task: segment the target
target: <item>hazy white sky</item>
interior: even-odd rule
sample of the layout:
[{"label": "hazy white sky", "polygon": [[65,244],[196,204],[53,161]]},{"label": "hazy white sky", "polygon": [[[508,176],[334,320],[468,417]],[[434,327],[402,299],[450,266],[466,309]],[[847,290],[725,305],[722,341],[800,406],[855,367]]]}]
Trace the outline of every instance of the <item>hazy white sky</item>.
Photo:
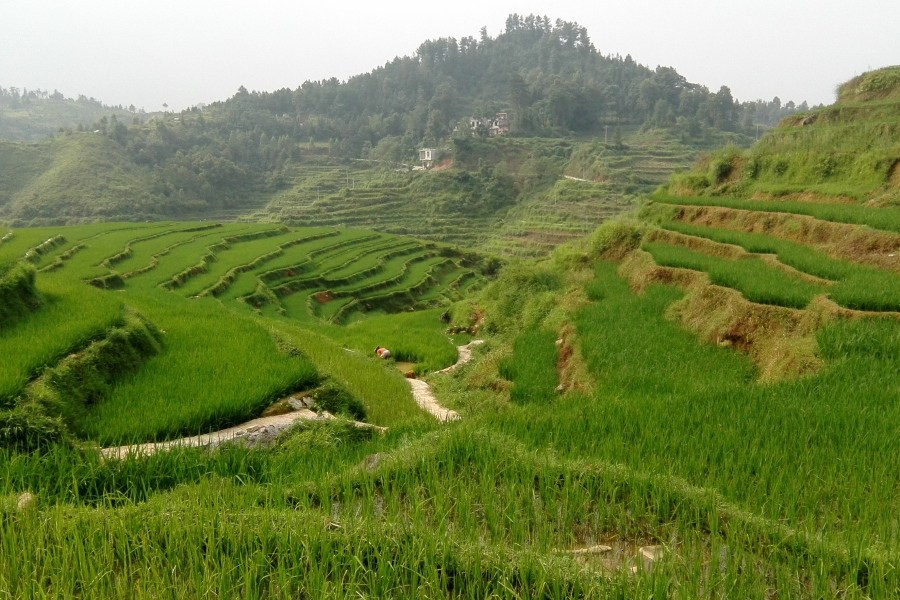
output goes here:
[{"label": "hazy white sky", "polygon": [[0,0],[0,86],[57,89],[69,97],[84,93],[110,104],[134,104],[151,112],[168,102],[170,110],[225,99],[241,85],[262,91],[297,86],[307,79],[344,78],[379,66],[398,55],[412,54],[425,38],[476,36],[483,25],[492,36],[502,31],[508,13],[543,14],[585,25],[601,54],[629,54],[647,66],[673,66],[691,81],[716,89],[727,84],[740,101],[759,98],[832,103],[835,85],[871,68],[900,64],[900,0],[812,1],[778,0],[640,0],[620,1],[552,0],[341,2],[270,0]]}]

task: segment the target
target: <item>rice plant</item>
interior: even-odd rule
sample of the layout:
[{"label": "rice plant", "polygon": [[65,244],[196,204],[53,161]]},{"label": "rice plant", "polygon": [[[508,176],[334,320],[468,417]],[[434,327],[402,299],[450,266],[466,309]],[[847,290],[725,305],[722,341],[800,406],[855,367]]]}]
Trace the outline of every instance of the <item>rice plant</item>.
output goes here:
[{"label": "rice plant", "polygon": [[702,227],[676,221],[663,223],[664,228],[682,233],[740,246],[749,252],[777,254],[779,261],[805,273],[838,282],[827,289],[828,295],[838,304],[852,309],[878,311],[900,311],[900,274],[829,257],[807,246],[762,234],[707,227]]},{"label": "rice plant", "polygon": [[536,329],[530,329],[519,335],[513,343],[513,353],[499,365],[500,375],[514,383],[510,391],[510,398],[513,402],[522,403],[535,402],[546,403],[552,400],[556,394],[558,382],[557,363],[559,353],[555,343],[556,335],[551,331]]},{"label": "rice plant", "polygon": [[805,308],[816,295],[825,293],[827,287],[810,283],[775,269],[756,258],[750,258],[734,260],[711,256],[689,249],[658,242],[643,243],[642,248],[651,254],[658,265],[691,269],[708,273],[713,284],[738,290],[750,301],[765,304],[771,304],[793,308]]},{"label": "rice plant", "polygon": [[107,329],[120,321],[123,304],[122,298],[95,289],[80,282],[73,283],[53,274],[39,278],[37,287],[43,298],[43,304],[41,308],[7,329],[0,330],[0,348],[2,352],[0,363],[0,406],[10,404],[14,396],[45,367],[54,364],[63,357],[84,347],[91,341],[102,336]]},{"label": "rice plant", "polygon": [[165,332],[163,352],[151,359],[135,374],[121,381],[110,396],[91,410],[84,422],[76,424],[84,435],[107,445],[165,439],[217,430],[254,418],[269,404],[290,392],[313,384],[317,377],[315,367],[297,351],[293,354],[279,349],[269,333],[250,319],[231,313],[214,300],[203,299],[187,302],[167,292],[160,291],[127,301]]},{"label": "rice plant", "polygon": [[819,204],[811,202],[791,201],[765,201],[723,197],[694,197],[670,196],[662,194],[655,194],[650,198],[655,202],[676,205],[705,206],[718,206],[741,210],[782,213],[804,215],[831,222],[864,225],[885,231],[900,232],[900,212],[893,208],[880,208],[876,209],[858,205],[840,204]]}]

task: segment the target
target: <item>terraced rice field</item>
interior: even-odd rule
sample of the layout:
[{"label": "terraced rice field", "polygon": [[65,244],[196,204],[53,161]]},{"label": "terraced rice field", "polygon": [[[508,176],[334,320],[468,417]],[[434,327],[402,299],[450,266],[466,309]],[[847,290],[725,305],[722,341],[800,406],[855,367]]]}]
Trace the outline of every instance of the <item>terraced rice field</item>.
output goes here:
[{"label": "terraced rice field", "polygon": [[311,163],[295,166],[285,172],[291,187],[274,195],[266,209],[245,217],[249,220],[260,220],[284,222],[294,226],[326,226],[338,229],[357,228],[414,236],[438,242],[446,242],[474,248],[481,241],[490,222],[489,218],[464,214],[442,215],[423,210],[423,199],[416,196],[410,188],[411,176],[384,170],[375,163],[361,161],[350,167],[324,162],[320,164]]},{"label": "terraced rice field", "polygon": [[[803,309],[816,296],[825,295],[842,307],[855,310],[884,312],[900,311],[900,238],[893,230],[896,210],[845,207],[877,214],[870,218],[862,218],[859,211],[835,212],[832,205],[811,203],[758,202],[729,198],[684,198],[657,196],[658,205],[645,210],[646,215],[657,220],[663,229],[674,233],[662,236],[654,234],[650,237],[662,240],[644,244],[659,265],[707,272],[715,283],[741,291],[749,300]],[[885,227],[880,230],[863,223],[877,223]],[[752,211],[741,208],[744,204],[753,207]],[[770,207],[772,212],[759,211]]]},{"label": "terraced rice field", "polygon": [[[254,224],[205,225],[187,224],[156,224],[142,227],[103,226],[65,229],[65,240],[34,261],[39,269],[54,265],[68,279],[91,281],[97,286],[144,291],[163,289],[187,298],[211,296],[231,305],[258,308],[268,303],[280,308],[280,299],[304,290],[319,298],[303,318],[316,316],[320,306],[325,315],[336,312],[325,308],[332,297],[344,304],[352,300],[356,311],[385,310],[383,295],[390,293],[408,292],[405,302],[392,302],[390,312],[445,302],[459,297],[457,280],[465,279],[468,285],[475,285],[483,275],[469,267],[474,256],[446,246],[373,231],[324,228],[289,229],[278,225]],[[25,231],[25,235],[0,249],[13,256],[29,246],[53,238],[54,231]],[[344,319],[354,311],[342,311]],[[84,247],[83,238],[93,240]],[[68,254],[63,262],[57,258]]]},{"label": "terraced rice field", "polygon": [[483,246],[487,251],[523,256],[544,256],[558,245],[581,237],[591,232],[601,223],[633,209],[637,200],[666,181],[673,171],[689,168],[698,156],[697,150],[657,131],[645,132],[627,130],[623,132],[625,143],[620,149],[600,149],[591,153],[585,169],[579,169],[575,158],[564,172],[565,177],[546,190],[526,198],[511,209]]},{"label": "terraced rice field", "polygon": [[[384,165],[360,160],[348,166],[323,160],[302,163],[285,170],[287,188],[274,194],[266,209],[245,216],[245,220],[279,222],[300,226],[326,226],[338,228],[364,228],[481,249],[501,255],[545,256],[557,245],[584,235],[606,220],[632,209],[637,198],[656,189],[677,169],[688,169],[698,156],[700,149],[659,130],[641,131],[626,126],[621,147],[614,147],[595,140],[574,143],[542,140],[500,142],[482,161],[487,165],[506,160],[515,165],[546,144],[574,155],[583,150],[584,160],[558,158],[566,177],[537,190],[524,190],[515,202],[494,208],[481,206],[481,190],[456,190],[451,183],[434,179],[435,173],[397,173],[399,165]],[[472,172],[480,168],[473,164],[466,167]],[[516,175],[519,187],[523,187],[522,176]]]},{"label": "terraced rice field", "polygon": [[[347,355],[325,365],[315,365],[288,340],[324,336],[319,344],[364,349],[392,340],[397,356],[431,369],[448,365],[456,348],[440,332],[441,324],[434,313],[416,325],[431,345],[404,347],[387,326],[358,328],[367,317],[445,306],[484,281],[486,264],[480,256],[430,242],[365,230],[340,230],[328,227],[291,229],[279,224],[157,223],[148,225],[116,224],[82,227],[4,231],[0,251],[1,265],[25,264],[36,271],[36,287],[41,299],[31,314],[17,316],[0,329],[4,359],[0,364],[0,410],[23,410],[23,396],[46,369],[70,369],[64,366],[126,324],[134,313],[146,318],[158,339],[143,358],[134,357],[134,370],[113,381],[97,383],[102,402],[91,401],[66,417],[73,435],[106,444],[171,438],[221,428],[252,418],[281,394],[314,382],[337,369],[345,381],[352,382]],[[339,325],[356,321],[355,335]]]}]

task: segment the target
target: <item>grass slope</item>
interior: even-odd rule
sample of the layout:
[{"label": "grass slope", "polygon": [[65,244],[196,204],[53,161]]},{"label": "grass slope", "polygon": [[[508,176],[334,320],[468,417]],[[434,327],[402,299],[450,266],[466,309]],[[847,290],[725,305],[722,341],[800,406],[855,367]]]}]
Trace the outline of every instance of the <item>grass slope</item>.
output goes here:
[{"label": "grass slope", "polygon": [[[11,184],[0,207],[0,217],[20,227],[24,225],[54,225],[73,224],[93,220],[145,219],[163,213],[165,202],[149,192],[149,179],[144,171],[122,157],[114,142],[104,137],[86,134],[58,137],[41,143],[34,147],[0,142],[0,177],[11,178]],[[25,156],[35,156],[38,160],[27,160]]]},{"label": "grass slope", "polygon": [[[896,316],[854,312],[819,299],[806,306],[811,293],[888,307],[896,274],[827,256],[827,236],[775,237],[773,212],[747,212],[746,231],[699,220],[684,222],[658,203],[632,220],[611,222],[541,262],[513,261],[478,296],[448,306],[451,331],[478,331],[487,341],[474,348],[474,360],[449,374],[427,376],[440,401],[462,413],[463,421],[439,426],[414,405],[399,370],[371,356],[372,340],[429,369],[451,362],[455,353],[437,310],[374,316],[384,295],[415,305],[477,269],[487,276],[486,262],[448,248],[396,280],[374,271],[351,286],[372,292],[339,307],[371,303],[342,327],[318,318],[331,290],[309,286],[279,298],[279,285],[353,274],[393,248],[390,235],[366,239],[342,233],[307,247],[302,245],[247,273],[257,284],[252,296],[224,295],[191,300],[161,288],[146,273],[125,281],[125,292],[91,290],[154,314],[166,327],[163,351],[110,396],[123,408],[162,388],[179,400],[166,413],[210,417],[215,404],[229,399],[230,412],[254,403],[209,378],[254,389],[289,381],[307,362],[364,403],[371,420],[390,427],[383,436],[341,422],[304,424],[285,434],[269,452],[228,447],[214,453],[183,451],[137,460],[101,462],[93,451],[60,444],[30,455],[0,448],[0,587],[17,596],[179,597],[215,594],[222,597],[775,598],[895,598],[900,587],[896,491],[899,487],[896,378],[900,363],[900,322]],[[893,98],[891,72],[856,80],[841,90],[841,99],[862,114]],[[165,386],[202,362],[204,352],[234,373],[198,370],[217,399]],[[183,243],[159,260],[173,274],[190,270],[211,243]],[[784,213],[844,209],[819,188],[806,187]],[[77,255],[38,279],[95,272],[96,259],[78,263]],[[660,263],[701,270],[750,297],[805,309],[758,304],[691,272],[653,264]],[[770,366],[758,360],[764,354],[780,365],[806,357],[806,367],[766,378]],[[856,219],[890,213],[876,203],[851,207]],[[749,200],[710,193],[700,198],[713,207]],[[247,254],[229,265],[266,255],[248,241]],[[829,189],[860,188],[860,181],[834,181]],[[23,489],[37,493],[37,506],[26,508]],[[56,246],[36,258],[53,264]],[[799,174],[806,157],[789,153]],[[240,354],[250,348],[268,363]],[[246,364],[269,376],[241,372]],[[421,280],[431,287],[413,295]],[[442,263],[449,272],[427,271]]]},{"label": "grass slope", "polygon": [[[402,312],[413,306],[441,306],[460,295],[453,284],[459,277],[482,278],[479,256],[386,234],[318,228],[292,231],[278,224],[199,224],[164,222],[138,225],[110,224],[76,227],[5,231],[0,255],[9,266],[3,275],[37,273],[36,302],[28,314],[13,315],[0,333],[5,359],[0,370],[0,405],[10,408],[43,370],[79,353],[120,323],[125,306],[161,330],[161,350],[140,368],[123,375],[87,407],[65,415],[72,432],[105,445],[167,439],[223,428],[257,417],[272,402],[292,392],[317,387],[328,375],[351,389],[364,405],[374,405],[369,416],[386,425],[409,421],[420,414],[398,372],[381,364],[365,366],[374,345],[391,345],[397,359],[413,362],[419,372],[443,368],[455,360],[456,352],[435,312],[369,319],[361,313]],[[297,283],[295,269],[308,279],[295,320],[277,315],[267,320],[230,287],[238,274],[253,282],[253,287],[235,286],[238,292],[262,293],[284,314],[274,290]],[[323,305],[359,322],[346,328],[324,322],[309,294],[331,293],[341,301]],[[357,350],[358,355],[349,355],[340,345]]]},{"label": "grass slope", "polygon": [[900,68],[892,67],[866,73],[841,87],[838,100],[835,104],[809,113],[790,115],[748,151],[742,152],[735,148],[728,148],[704,158],[688,173],[677,175],[665,186],[672,194],[752,197],[756,199],[777,199],[853,203],[869,203],[876,206],[895,205],[900,201],[897,164],[900,153],[900,80],[897,75]]}]

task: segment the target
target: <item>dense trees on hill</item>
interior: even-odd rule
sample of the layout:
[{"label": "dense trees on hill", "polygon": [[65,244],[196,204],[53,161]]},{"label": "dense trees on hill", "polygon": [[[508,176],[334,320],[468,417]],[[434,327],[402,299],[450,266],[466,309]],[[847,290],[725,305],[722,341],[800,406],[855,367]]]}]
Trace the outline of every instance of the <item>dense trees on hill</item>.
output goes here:
[{"label": "dense trees on hill", "polygon": [[413,56],[398,57],[383,66],[341,82],[336,79],[306,82],[297,88],[255,93],[241,87],[234,96],[201,112],[195,109],[148,127],[126,128],[123,124],[101,121],[94,127],[121,142],[134,161],[155,171],[160,194],[182,190],[206,198],[240,191],[264,173],[273,173],[308,147],[338,156],[408,161],[419,143],[439,144],[460,127],[469,132],[461,118],[489,116],[502,111],[513,113],[512,135],[541,135],[588,134],[608,125],[633,124],[677,129],[687,136],[700,136],[706,127],[732,131],[749,128],[756,122],[770,123],[794,106],[760,102],[739,104],[725,85],[716,92],[689,82],[672,67],[647,68],[627,56],[605,56],[596,50],[585,28],[573,23],[532,15],[525,17],[510,15],[505,32],[495,37],[441,38],[424,42]]},{"label": "dense trees on hill", "polygon": [[[91,125],[68,128],[69,133],[99,134],[114,142],[122,156],[149,175],[151,193],[165,199],[162,205],[195,211],[198,203],[213,207],[228,206],[252,190],[270,189],[279,183],[283,166],[306,152],[344,158],[367,158],[397,162],[412,161],[419,145],[446,145],[450,137],[470,136],[469,117],[492,117],[500,111],[512,114],[511,136],[589,135],[601,131],[612,135],[623,125],[672,129],[686,141],[704,137],[709,130],[749,131],[756,122],[770,124],[795,106],[776,101],[739,104],[725,85],[716,92],[691,82],[670,67],[649,68],[634,61],[630,56],[604,55],[596,49],[585,28],[578,24],[531,15],[525,17],[512,14],[503,33],[491,38],[484,29],[479,37],[443,38],[425,41],[412,56],[399,57],[375,69],[342,82],[335,79],[305,82],[297,88],[253,93],[242,86],[233,97],[205,108],[159,115],[146,122],[141,114],[103,115]],[[65,100],[59,93],[29,92],[0,88],[0,105],[17,106],[30,102],[82,103],[108,109],[94,99]]]},{"label": "dense trees on hill", "polygon": [[20,89],[16,87],[0,88],[0,139],[15,141],[36,141],[58,132],[60,128],[74,128],[80,125],[87,125],[102,117],[117,113],[123,116],[130,113],[143,115],[143,111],[131,106],[107,106],[97,99],[80,95],[75,98],[68,98],[56,90],[52,92],[38,89]]},{"label": "dense trees on hill", "polygon": [[405,136],[416,142],[446,138],[462,117],[489,116],[504,110],[514,114],[513,132],[525,135],[556,135],[570,133],[589,133],[605,125],[626,123],[662,127],[679,127],[696,135],[704,126],[733,131],[760,123],[772,125],[788,106],[775,99],[776,109],[762,101],[739,104],[725,85],[716,92],[689,82],[673,68],[659,66],[654,70],[635,62],[630,56],[605,56],[597,51],[583,26],[563,21],[551,22],[548,17],[510,15],[505,32],[493,39],[483,33],[481,38],[443,38],[425,41],[412,56],[398,58],[372,71],[341,82],[337,80],[308,81],[295,90],[249,93],[244,89],[220,106],[228,108],[251,107],[293,120],[295,133],[318,140],[340,139],[347,153],[359,156],[367,140],[372,147],[386,136]]},{"label": "dense trees on hill", "polygon": [[108,106],[98,99],[81,95],[76,98],[67,98],[57,90],[50,92],[46,90],[36,89],[29,90],[25,88],[21,89],[14,87],[4,88],[0,85],[0,105],[12,108],[19,108],[42,103],[72,103],[97,109],[127,111],[133,113],[144,113],[143,109],[139,110],[133,105],[126,107],[121,105],[115,106]]}]

